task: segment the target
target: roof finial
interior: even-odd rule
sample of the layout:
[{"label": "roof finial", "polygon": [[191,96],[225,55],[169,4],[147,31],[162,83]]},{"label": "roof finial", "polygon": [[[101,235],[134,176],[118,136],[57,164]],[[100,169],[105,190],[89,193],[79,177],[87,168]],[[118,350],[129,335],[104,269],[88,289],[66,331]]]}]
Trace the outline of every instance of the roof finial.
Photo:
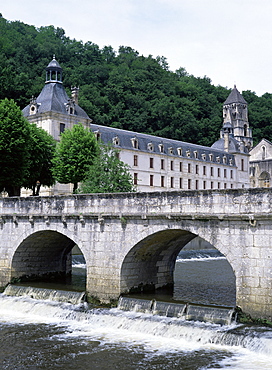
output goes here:
[{"label": "roof finial", "polygon": [[53,54],[53,60],[55,60],[55,54]]}]

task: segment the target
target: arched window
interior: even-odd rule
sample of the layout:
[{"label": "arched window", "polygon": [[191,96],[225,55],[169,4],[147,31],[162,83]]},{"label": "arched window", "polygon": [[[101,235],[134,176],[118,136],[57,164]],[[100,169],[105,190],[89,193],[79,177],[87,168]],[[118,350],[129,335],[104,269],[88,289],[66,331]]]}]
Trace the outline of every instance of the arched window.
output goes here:
[{"label": "arched window", "polygon": [[244,135],[246,138],[247,134],[247,126],[245,123],[244,128]]},{"label": "arched window", "polygon": [[264,146],[262,146],[262,160],[265,160],[266,156],[266,147]]}]

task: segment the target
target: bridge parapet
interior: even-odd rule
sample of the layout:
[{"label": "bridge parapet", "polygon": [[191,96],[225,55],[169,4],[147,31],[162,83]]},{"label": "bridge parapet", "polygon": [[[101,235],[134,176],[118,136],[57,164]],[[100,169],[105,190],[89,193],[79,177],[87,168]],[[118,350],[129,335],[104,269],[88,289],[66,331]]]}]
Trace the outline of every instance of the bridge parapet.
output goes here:
[{"label": "bridge parapet", "polygon": [[272,213],[272,188],[262,189],[255,188],[252,189],[214,190],[200,191],[176,191],[170,192],[136,193],[96,194],[42,197],[22,197],[0,198],[0,216],[7,215],[15,217],[22,215],[31,215],[35,216],[39,215],[55,216],[72,215],[79,217],[101,215],[114,215],[118,218],[124,214],[136,216],[138,213],[139,217],[160,215],[186,215],[203,217],[207,216],[224,217],[244,217],[267,215]]}]

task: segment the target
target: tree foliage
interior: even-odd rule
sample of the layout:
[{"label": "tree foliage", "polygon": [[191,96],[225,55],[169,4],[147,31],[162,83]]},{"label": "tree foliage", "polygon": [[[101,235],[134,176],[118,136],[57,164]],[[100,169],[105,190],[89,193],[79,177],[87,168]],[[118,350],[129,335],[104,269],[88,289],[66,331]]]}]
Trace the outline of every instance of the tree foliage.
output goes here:
[{"label": "tree foliage", "polygon": [[95,159],[93,165],[91,166],[87,177],[80,186],[78,192],[83,193],[106,193],[125,192],[129,192],[134,191],[133,179],[129,171],[129,166],[120,160],[118,154],[118,150],[109,145],[104,145],[100,144],[99,153]]},{"label": "tree foliage", "polygon": [[28,152],[29,148],[30,126],[27,120],[23,117],[20,109],[13,100],[3,99],[5,100],[0,101],[0,192],[4,190],[8,192],[9,196],[18,195],[20,194],[20,188],[27,175],[28,167]]},{"label": "tree foliage", "polygon": [[14,100],[5,99],[0,102],[0,192],[4,190],[8,192],[9,196],[20,195],[20,187],[32,189],[34,195],[38,195],[40,186],[50,186],[55,183],[52,172],[52,160],[55,149],[55,141],[47,132],[33,124],[31,124],[23,117],[20,109]]},{"label": "tree foliage", "polygon": [[81,124],[73,125],[73,128],[65,130],[61,135],[60,142],[57,144],[55,154],[53,160],[53,173],[56,179],[61,183],[73,183],[74,185],[73,192],[77,189],[79,182],[83,181],[86,177],[91,165],[93,164],[94,159],[97,154],[98,146],[96,138],[92,132]]},{"label": "tree foliage", "polygon": [[29,148],[28,151],[28,159],[27,174],[25,180],[23,184],[24,187],[32,190],[32,196],[39,195],[39,191],[41,186],[52,186],[55,182],[52,171],[52,162],[55,151],[56,143],[52,136],[47,133],[46,131],[41,128],[39,128],[34,124],[30,124],[30,135],[28,143]]},{"label": "tree foliage", "polygon": [[[131,47],[121,45],[117,52],[110,45],[102,48],[90,41],[85,43],[66,37],[64,29],[51,26],[36,28],[17,21],[10,22],[1,17],[0,22],[0,98],[13,98],[22,108],[27,105],[31,95],[37,96],[44,85],[44,70],[54,54],[63,68],[64,84],[67,88],[76,85],[80,85],[80,98],[79,103],[96,124],[106,125],[175,139],[209,146],[218,139],[222,123],[222,105],[231,91],[221,86],[214,86],[208,77],[195,77],[187,73],[184,67],[174,72],[170,71],[165,57],[142,56]],[[272,94],[267,93],[259,98],[254,92],[246,91],[244,96],[248,103],[250,124],[253,129],[255,143],[265,137],[272,141],[271,119],[272,111]]]}]

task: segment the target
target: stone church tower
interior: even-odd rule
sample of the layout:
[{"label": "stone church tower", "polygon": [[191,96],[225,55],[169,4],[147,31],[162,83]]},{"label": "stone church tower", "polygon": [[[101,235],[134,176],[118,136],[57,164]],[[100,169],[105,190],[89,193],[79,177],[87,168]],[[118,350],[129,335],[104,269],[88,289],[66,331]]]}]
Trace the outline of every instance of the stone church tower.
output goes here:
[{"label": "stone church tower", "polygon": [[248,110],[247,103],[235,86],[234,87],[230,94],[226,100],[223,105],[223,128],[221,132],[221,137],[224,137],[224,132],[228,132],[230,134],[243,146],[249,151],[253,146],[252,130],[249,126],[248,117]]}]

